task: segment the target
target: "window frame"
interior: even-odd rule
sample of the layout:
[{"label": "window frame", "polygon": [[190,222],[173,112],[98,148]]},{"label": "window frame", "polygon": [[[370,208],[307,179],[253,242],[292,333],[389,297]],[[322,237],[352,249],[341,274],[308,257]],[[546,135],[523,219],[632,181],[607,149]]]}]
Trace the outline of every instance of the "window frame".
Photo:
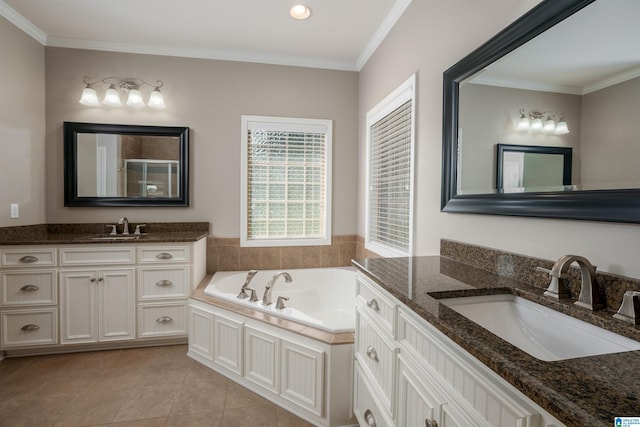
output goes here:
[{"label": "window frame", "polygon": [[[365,249],[384,257],[400,257],[413,256],[414,249],[415,173],[415,142],[416,124],[415,120],[416,112],[416,74],[414,73],[368,112],[366,116],[366,133],[365,137],[366,151],[366,183],[365,192],[366,196],[365,207]],[[411,119],[409,181],[409,197],[408,246],[406,252],[374,239],[371,233],[370,215],[371,211],[371,188],[372,174],[371,159],[372,154],[371,127],[408,101],[411,101]]]},{"label": "window frame", "polygon": [[[281,117],[246,115],[241,115],[241,167],[240,216],[241,226],[240,247],[313,246],[320,246],[331,245],[332,217],[332,157],[333,121],[328,119],[317,119]],[[267,129],[280,129],[292,132],[298,131],[308,128],[324,127],[325,138],[324,161],[324,208],[321,213],[321,237],[277,238],[249,238],[248,221],[249,207],[248,176],[249,169],[248,160],[248,136],[251,124],[262,124]]]}]

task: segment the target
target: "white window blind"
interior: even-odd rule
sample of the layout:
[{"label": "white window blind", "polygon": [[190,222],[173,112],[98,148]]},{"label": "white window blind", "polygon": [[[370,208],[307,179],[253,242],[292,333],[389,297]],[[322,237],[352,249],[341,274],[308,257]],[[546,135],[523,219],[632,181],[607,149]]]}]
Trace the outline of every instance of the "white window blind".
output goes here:
[{"label": "white window blind", "polygon": [[414,118],[413,79],[410,79],[409,88],[402,86],[368,115],[368,171],[367,230],[365,245],[369,249],[383,256],[402,256],[411,255],[413,251],[413,124]]},{"label": "white window blind", "polygon": [[243,245],[248,246],[300,245],[330,244],[330,209],[329,163],[331,148],[331,122],[315,120],[245,117],[247,122],[242,125],[245,130],[243,157],[246,168],[243,173],[245,190],[243,224]]}]

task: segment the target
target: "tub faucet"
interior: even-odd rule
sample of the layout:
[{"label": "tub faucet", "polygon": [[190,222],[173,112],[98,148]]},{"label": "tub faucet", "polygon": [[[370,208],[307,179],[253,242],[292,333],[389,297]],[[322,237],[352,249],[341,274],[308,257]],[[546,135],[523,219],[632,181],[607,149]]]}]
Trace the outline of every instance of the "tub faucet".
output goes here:
[{"label": "tub faucet", "polygon": [[253,278],[258,272],[257,270],[250,270],[247,275],[244,283],[241,289],[239,295],[238,293],[237,298],[242,299],[248,298],[249,296],[246,291],[249,290],[248,287],[250,283]]},{"label": "tub faucet", "polygon": [[292,279],[289,273],[285,272],[280,272],[273,276],[273,277],[266,286],[264,295],[263,296],[263,303],[262,301],[263,306],[267,306],[272,304],[271,295],[276,281],[280,276],[284,276],[286,284],[292,282]]},{"label": "tub faucet", "polygon": [[124,216],[119,219],[118,224],[122,225],[123,224],[124,224],[123,231],[122,235],[126,235],[130,234],[129,231],[129,223],[128,219]]},{"label": "tub faucet", "polygon": [[559,258],[550,270],[539,267],[536,269],[551,275],[551,282],[544,295],[559,299],[568,298],[569,294],[566,283],[568,267],[574,262],[578,263],[581,273],[581,288],[579,296],[575,304],[591,310],[596,310],[604,308],[598,285],[596,279],[596,266],[593,266],[586,258],[575,255],[564,255]]}]

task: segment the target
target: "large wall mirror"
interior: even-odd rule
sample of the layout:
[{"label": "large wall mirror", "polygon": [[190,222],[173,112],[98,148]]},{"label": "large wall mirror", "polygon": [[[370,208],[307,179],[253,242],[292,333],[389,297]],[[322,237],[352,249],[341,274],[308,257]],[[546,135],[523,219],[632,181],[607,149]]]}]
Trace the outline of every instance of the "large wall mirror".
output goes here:
[{"label": "large wall mirror", "polygon": [[189,136],[187,127],[140,126],[64,122],[64,205],[70,207],[89,206],[188,206],[188,150]]},{"label": "large wall mirror", "polygon": [[[640,0],[545,0],[444,73],[442,212],[490,214],[640,223],[640,121],[637,116],[640,106],[640,52],[633,47],[640,45],[640,27],[636,24],[640,11]],[[558,186],[523,187],[517,191],[506,191],[499,187],[497,146],[548,147],[570,151],[571,175]]]}]

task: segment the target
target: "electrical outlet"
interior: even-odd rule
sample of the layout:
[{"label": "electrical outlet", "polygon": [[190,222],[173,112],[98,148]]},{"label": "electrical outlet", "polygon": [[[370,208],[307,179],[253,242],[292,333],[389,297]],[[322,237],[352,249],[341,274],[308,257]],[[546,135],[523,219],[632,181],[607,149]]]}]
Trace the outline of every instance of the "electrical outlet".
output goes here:
[{"label": "electrical outlet", "polygon": [[12,205],[11,203],[10,213],[10,217],[13,218],[18,218],[19,216],[19,204],[13,203]]}]

